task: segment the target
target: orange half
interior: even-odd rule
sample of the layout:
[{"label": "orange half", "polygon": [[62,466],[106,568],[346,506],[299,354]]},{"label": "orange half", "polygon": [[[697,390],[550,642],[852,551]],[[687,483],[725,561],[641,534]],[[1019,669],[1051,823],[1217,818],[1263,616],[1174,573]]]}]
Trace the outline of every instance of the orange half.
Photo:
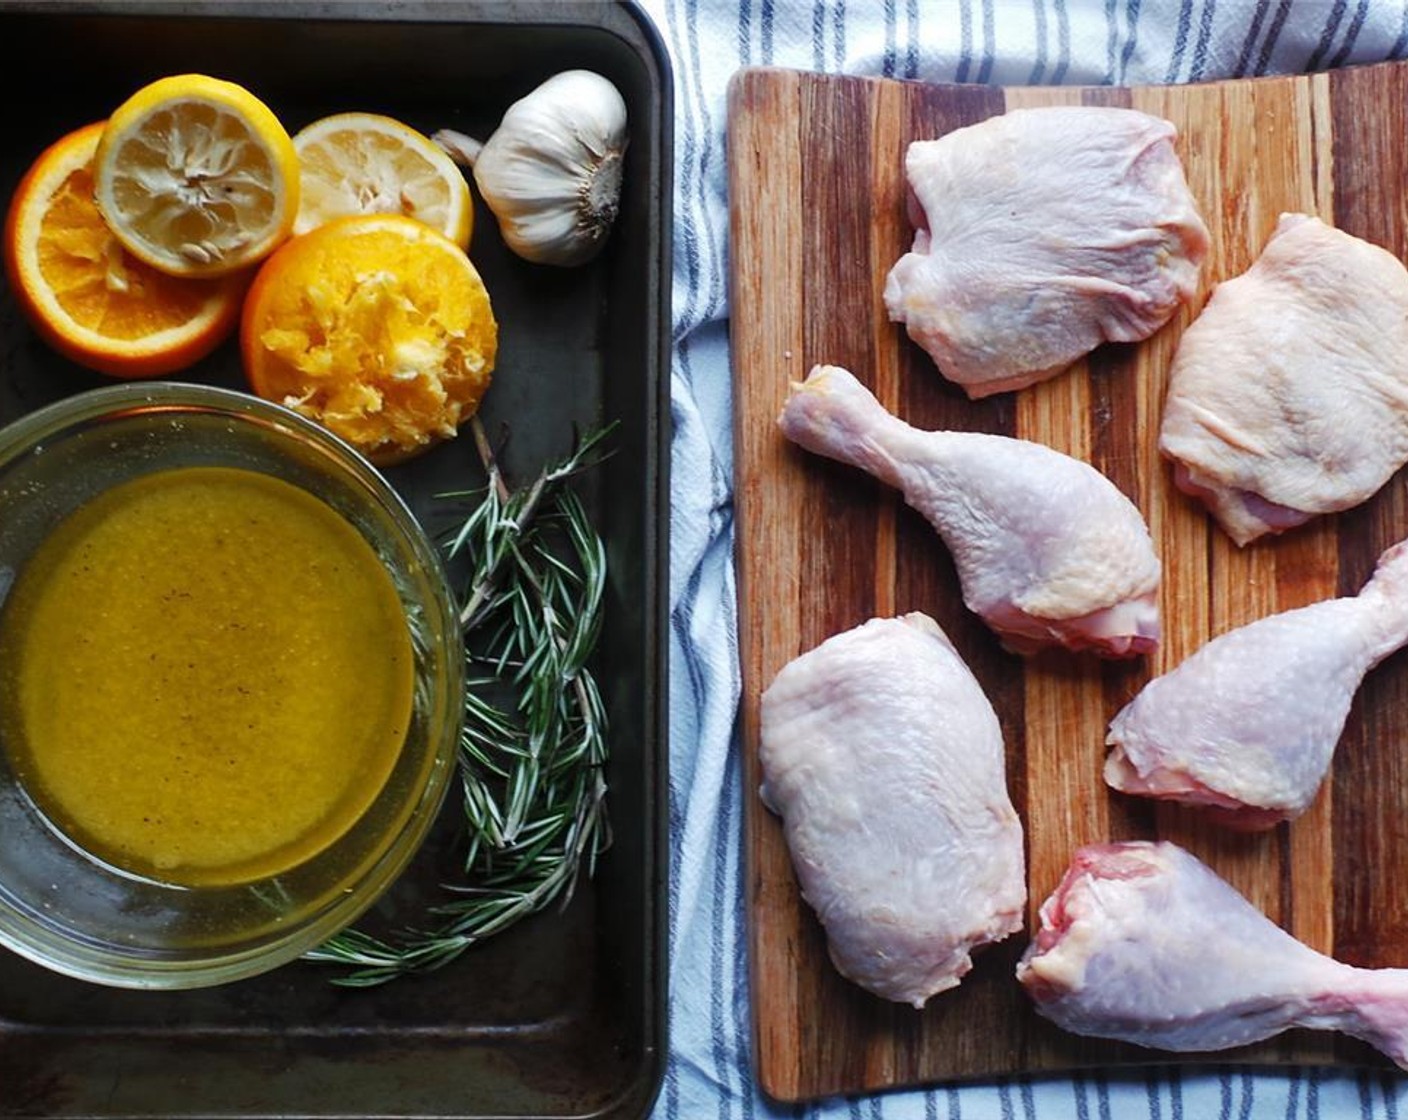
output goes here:
[{"label": "orange half", "polygon": [[234,330],[248,278],[245,274],[208,281],[170,277],[133,258],[109,231],[94,201],[93,160],[105,124],[101,121],[67,135],[43,152],[21,181],[13,197],[3,233],[4,264],[19,305],[39,335],[55,349],[77,363],[117,378],[158,377],[186,368],[214,350]]},{"label": "orange half", "polygon": [[283,244],[260,268],[244,306],[240,338],[246,376],[257,395],[295,409],[326,427],[380,465],[405,460],[452,436],[474,413],[490,383],[497,347],[497,326],[482,278],[461,248],[431,227],[398,213],[339,217]]}]

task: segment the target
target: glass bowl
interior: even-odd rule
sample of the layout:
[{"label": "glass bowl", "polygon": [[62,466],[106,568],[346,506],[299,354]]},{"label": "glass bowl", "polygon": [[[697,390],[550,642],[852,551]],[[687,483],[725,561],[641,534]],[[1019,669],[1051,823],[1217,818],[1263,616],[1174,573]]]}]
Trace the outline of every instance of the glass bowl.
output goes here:
[{"label": "glass bowl", "polygon": [[222,983],[269,970],[309,950],[354,921],[396,877],[422,842],[444,797],[454,765],[463,715],[463,657],[456,611],[437,550],[387,482],[349,446],[291,411],[239,392],[177,383],[133,383],[93,390],[41,409],[0,430],[0,606],[27,560],[58,522],[106,489],[150,473],[186,467],[233,467],[274,475],[328,504],[361,533],[391,575],[408,624],[415,665],[410,727],[388,778],[368,808],[331,845],[281,873],[233,885],[183,888],[122,870],[87,854],[53,825],[18,781],[5,751],[0,751],[0,944],[46,967],[87,981],[132,988],[190,988]]}]

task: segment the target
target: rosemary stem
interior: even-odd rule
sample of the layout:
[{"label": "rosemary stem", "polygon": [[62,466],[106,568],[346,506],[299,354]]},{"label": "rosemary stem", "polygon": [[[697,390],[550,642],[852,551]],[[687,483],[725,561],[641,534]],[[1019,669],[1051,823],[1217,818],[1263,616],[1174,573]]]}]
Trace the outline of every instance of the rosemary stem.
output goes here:
[{"label": "rosemary stem", "polygon": [[483,496],[447,544],[452,555],[465,551],[472,564],[461,617],[471,672],[465,695],[465,724],[460,746],[465,881],[446,885],[451,900],[431,906],[429,918],[385,941],[351,928],[308,954],[309,958],[351,967],[333,982],[354,987],[378,985],[403,974],[442,967],[470,947],[555,903],[567,905],[583,872],[589,877],[611,838],[605,803],[606,711],[588,663],[599,632],[605,582],[606,551],[575,494],[563,483],[599,459],[597,449],[611,428],[588,435],[565,459],[545,466],[529,486],[514,492],[507,483],[480,421],[471,419],[472,437],[489,482]]},{"label": "rosemary stem", "polygon": [[[496,491],[499,501],[506,506],[511,502],[512,496],[504,480],[495,455],[479,416],[475,414],[470,421],[472,436],[491,486]],[[470,627],[495,588],[499,572],[497,564],[471,589],[458,618],[463,629]],[[519,513],[511,522],[514,539],[524,533],[535,516],[549,479],[549,469],[545,468],[534,481]]]}]

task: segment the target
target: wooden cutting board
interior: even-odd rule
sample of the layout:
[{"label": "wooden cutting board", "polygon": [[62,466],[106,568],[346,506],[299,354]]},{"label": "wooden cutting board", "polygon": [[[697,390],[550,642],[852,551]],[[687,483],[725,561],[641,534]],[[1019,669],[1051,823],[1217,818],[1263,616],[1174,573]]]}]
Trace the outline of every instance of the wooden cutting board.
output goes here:
[{"label": "wooden cutting board", "polygon": [[[1101,780],[1106,722],[1153,673],[1167,671],[1214,635],[1269,613],[1360,589],[1381,549],[1408,534],[1408,497],[1401,474],[1364,507],[1239,552],[1196,504],[1177,493],[1154,447],[1169,360],[1192,308],[1143,345],[1104,347],[1078,368],[1032,389],[971,404],[884,315],[883,276],[909,245],[902,166],[905,146],[1018,106],[1076,103],[1135,107],[1175,122],[1178,148],[1214,243],[1197,309],[1213,284],[1249,266],[1283,210],[1310,212],[1403,256],[1408,250],[1408,65],[1388,64],[1313,76],[1147,89],[1001,89],[927,85],[767,70],[742,71],[731,87],[728,125],[737,523],[743,674],[742,734],[746,771],[746,852],[757,1079],[772,1097],[789,1100],[943,1080],[1166,1060],[1166,1055],[1067,1035],[1036,1017],[1012,976],[1025,934],[986,951],[958,990],[936,997],[923,1013],[881,1001],[844,981],[829,964],[820,927],[798,894],[779,823],[757,801],[758,695],[785,661],[869,617],[922,609],[938,619],[980,679],[1004,724],[1011,794],[1027,830],[1030,896],[1028,929],[1078,844],[1112,838],[1165,837],[1192,849],[1301,940],[1359,966],[1408,965],[1408,655],[1395,656],[1371,674],[1356,703],[1328,783],[1312,810],[1292,825],[1249,838],[1215,830],[1186,809],[1113,795]],[[821,361],[848,366],[896,413],[918,427],[981,430],[1035,439],[1094,463],[1142,507],[1163,561],[1164,644],[1147,664],[1111,663],[1055,653],[1027,663],[1001,651],[988,630],[963,609],[950,559],[926,522],[861,472],[805,454],[782,439],[774,424],[789,385]],[[1231,1063],[1386,1064],[1366,1045],[1299,1031],[1278,1041],[1217,1056]]]}]

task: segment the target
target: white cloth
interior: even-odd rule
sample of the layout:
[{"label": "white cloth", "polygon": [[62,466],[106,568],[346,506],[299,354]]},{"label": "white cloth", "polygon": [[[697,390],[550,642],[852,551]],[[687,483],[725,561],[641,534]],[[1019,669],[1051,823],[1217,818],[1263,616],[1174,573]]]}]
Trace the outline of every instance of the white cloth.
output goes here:
[{"label": "white cloth", "polygon": [[1408,5],[1392,0],[780,0],[643,0],[672,57],[676,96],[672,407],[671,726],[670,1058],[655,1118],[740,1120],[774,1116],[901,1118],[1171,1120],[1408,1116],[1408,1080],[1391,1074],[1307,1070],[1253,1071],[1187,1067],[906,1091],[791,1108],[761,1098],[752,1076],[740,841],[743,800],[735,721],[740,691],[733,549],[731,402],[726,300],[728,256],[724,135],[727,79],[740,67],[765,64],[862,75],[1000,84],[1143,84],[1313,70],[1401,57],[1408,51]]}]

